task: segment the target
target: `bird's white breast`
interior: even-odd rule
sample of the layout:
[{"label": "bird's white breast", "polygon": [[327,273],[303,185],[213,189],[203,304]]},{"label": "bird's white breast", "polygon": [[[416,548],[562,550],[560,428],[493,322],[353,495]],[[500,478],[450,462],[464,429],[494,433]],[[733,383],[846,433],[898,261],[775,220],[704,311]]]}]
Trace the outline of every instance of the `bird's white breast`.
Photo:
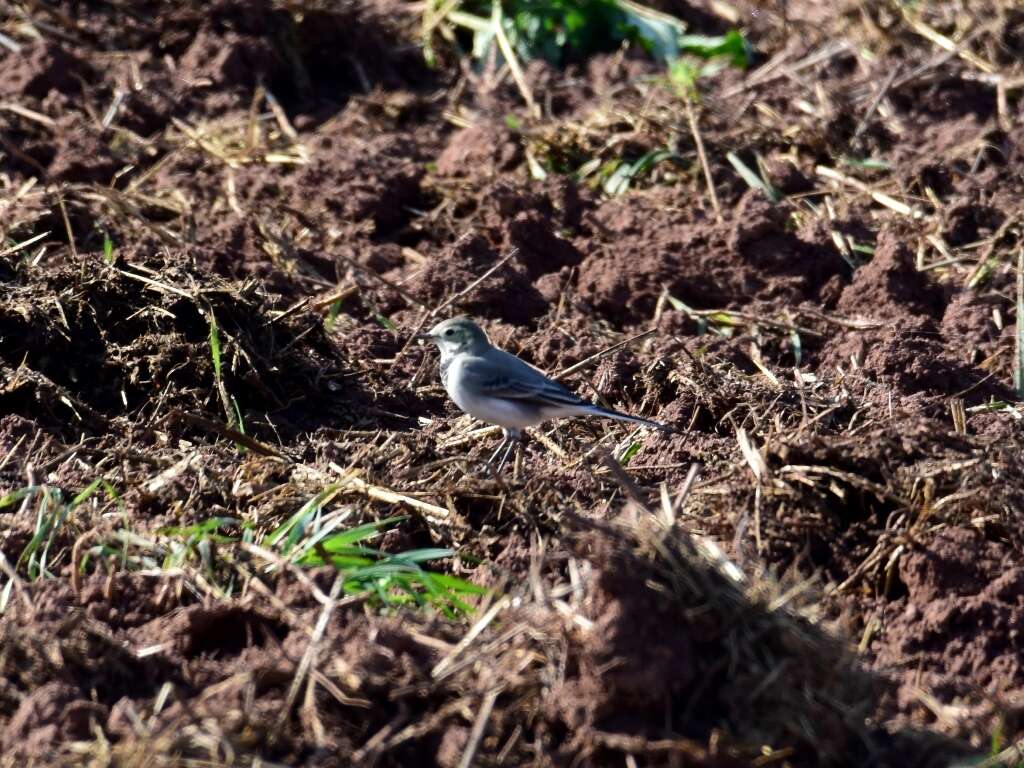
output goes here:
[{"label": "bird's white breast", "polygon": [[464,358],[456,356],[447,362],[443,383],[450,397],[461,410],[480,420],[509,429],[519,430],[535,425],[542,420],[536,409],[511,399],[494,397],[472,391],[472,387],[466,385],[461,366]]}]

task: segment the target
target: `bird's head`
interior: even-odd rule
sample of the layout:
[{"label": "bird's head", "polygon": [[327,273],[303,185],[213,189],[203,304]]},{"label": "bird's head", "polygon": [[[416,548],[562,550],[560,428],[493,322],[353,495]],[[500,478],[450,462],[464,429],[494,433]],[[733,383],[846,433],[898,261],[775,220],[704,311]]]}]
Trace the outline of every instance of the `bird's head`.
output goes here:
[{"label": "bird's head", "polygon": [[464,352],[473,353],[479,353],[485,351],[490,345],[486,335],[482,329],[467,317],[459,316],[439,323],[428,331],[418,335],[419,338],[433,342],[439,347],[443,357],[447,357]]}]

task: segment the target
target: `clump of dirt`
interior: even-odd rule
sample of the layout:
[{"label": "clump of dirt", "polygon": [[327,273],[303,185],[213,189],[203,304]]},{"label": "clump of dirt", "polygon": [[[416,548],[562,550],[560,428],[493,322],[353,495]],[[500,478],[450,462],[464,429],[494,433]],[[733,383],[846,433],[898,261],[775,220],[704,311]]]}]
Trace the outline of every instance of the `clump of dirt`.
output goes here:
[{"label": "clump of dirt", "polygon": [[965,310],[957,309],[977,300],[964,292],[951,299],[947,290],[916,269],[904,237],[892,230],[883,230],[879,235],[874,255],[870,263],[858,269],[854,279],[839,298],[837,309],[853,316],[868,316],[885,322],[886,327],[867,333],[846,334],[827,349],[825,359],[839,366],[851,366],[905,394],[928,393],[948,395],[970,393],[977,399],[1013,397],[1003,383],[978,366],[982,360],[973,354],[969,360],[958,359],[950,341],[965,342],[978,336],[972,328],[962,326],[957,317]]},{"label": "clump of dirt", "polygon": [[901,705],[910,709],[916,702],[913,690],[933,690],[945,701],[951,702],[950,715],[937,717],[927,723],[958,735],[968,734],[993,717],[993,703],[977,703],[976,696],[980,690],[1005,707],[1004,717],[1020,717],[1020,699],[1024,690],[1024,651],[1021,630],[1024,625],[1024,568],[1008,546],[987,540],[977,529],[951,527],[943,530],[926,543],[909,549],[899,560],[898,575],[907,595],[879,608],[883,636],[873,644],[879,665],[907,684],[901,689]]},{"label": "clump of dirt", "polygon": [[766,285],[755,289],[759,295],[771,301],[778,294],[782,301],[789,294],[795,304],[804,299],[820,301],[820,291],[833,277],[847,273],[844,262],[834,247],[806,241],[789,231],[784,211],[771,203],[760,194],[751,191],[740,202],[734,214],[734,222],[728,243],[730,250],[738,256],[740,262],[746,264],[765,280]]},{"label": "clump of dirt", "polygon": [[[584,608],[585,615],[596,623],[586,635],[578,657],[569,661],[572,673],[554,693],[549,708],[578,739],[593,728],[619,732],[630,725],[635,728],[649,721],[649,710],[665,701],[679,696],[690,687],[697,673],[691,628],[679,626],[677,635],[665,642],[661,635],[664,625],[678,623],[677,606],[644,584],[643,574],[635,571],[636,562],[607,551],[595,553],[599,561],[607,558],[595,575],[595,589]],[[629,716],[624,719],[623,704]],[[622,720],[635,719],[631,725]]]},{"label": "clump of dirt", "polygon": [[645,213],[633,200],[628,205],[614,200],[602,206],[594,218],[594,228],[615,241],[591,256],[590,263],[581,271],[577,289],[584,305],[616,323],[637,322],[650,317],[663,290],[696,309],[742,305],[755,294],[767,301],[796,304],[820,300],[822,291],[834,277],[848,271],[834,248],[804,241],[787,230],[784,212],[752,193],[744,197],[729,222],[719,223],[698,211],[678,210],[669,225],[654,210]]},{"label": "clump of dirt", "polygon": [[487,123],[478,123],[452,134],[436,162],[436,171],[441,177],[452,176],[474,175],[481,172],[496,173],[511,169],[520,162],[522,151],[520,144],[511,138],[507,129]]},{"label": "clump of dirt", "polygon": [[[842,707],[825,703],[833,690],[855,709],[861,707],[877,682],[849,667],[839,646],[790,618],[752,608],[742,617],[734,613],[737,586],[716,573],[690,569],[687,541],[665,542],[672,554],[664,561],[626,553],[604,535],[580,541],[592,570],[593,588],[582,605],[583,614],[591,622],[578,644],[570,643],[564,682],[557,686],[546,709],[564,723],[572,749],[598,750],[611,746],[599,734],[643,734],[651,745],[658,733],[648,730],[660,718],[671,718],[672,728],[683,734],[697,734],[710,722],[744,723],[747,743],[800,742],[788,713],[797,702],[789,696],[795,688],[821,703],[808,747],[818,751],[823,743],[832,747],[814,758],[822,765],[841,763],[867,746],[850,729],[856,717]],[[779,690],[760,688],[756,691],[717,683],[730,665],[732,678],[752,682],[763,678],[763,665],[788,667],[791,685]],[[694,748],[692,756],[697,764],[720,764]],[[720,655],[725,648],[731,649],[732,662]],[[667,636],[663,631],[665,625],[677,628]],[[722,766],[734,763],[721,755]],[[880,751],[880,743],[867,748]]]},{"label": "clump of dirt", "polygon": [[[937,325],[928,318],[906,324],[886,335],[860,341],[861,353],[855,364],[861,367],[864,373],[888,384],[894,385],[898,391],[911,394],[925,391],[947,395],[974,390],[990,379],[985,372],[973,366],[960,363],[948,353]],[[998,383],[988,390],[1002,394],[1007,390]]]},{"label": "clump of dirt", "polygon": [[891,229],[885,229],[879,233],[871,261],[856,271],[854,280],[843,292],[837,308],[849,314],[860,314],[887,320],[922,315],[935,318],[946,306],[946,297],[942,287],[931,281],[927,275],[916,269],[905,235]]},{"label": "clump of dirt", "polygon": [[[31,596],[22,586],[6,612],[0,631],[0,644],[4,649],[4,685],[0,707],[7,717],[2,737],[5,753],[54,761],[66,741],[89,740],[92,729],[105,723],[111,706],[123,697],[152,697],[165,682],[181,682],[178,673],[160,659],[141,658],[105,623],[76,606],[67,583],[55,581],[32,590]],[[121,604],[121,589],[110,590],[99,587],[106,600],[114,599],[123,609],[138,610],[131,600]],[[108,615],[107,620],[117,626],[121,621]],[[135,596],[147,601],[148,595],[144,592]],[[128,577],[138,587],[138,578]],[[123,580],[111,579],[113,585]]]},{"label": "clump of dirt", "polygon": [[18,98],[29,97],[43,101],[52,91],[67,95],[81,93],[82,89],[95,80],[96,72],[88,63],[77,57],[60,44],[38,44],[26,47],[17,54],[6,50],[0,61],[6,75],[0,87],[0,96],[7,98]]},{"label": "clump of dirt", "polygon": [[[460,305],[470,314],[482,317],[495,317],[518,325],[529,324],[547,310],[547,303],[531,282],[525,258],[517,254],[494,274],[493,278]],[[467,285],[499,262],[502,256],[481,236],[471,236],[430,260],[418,277],[414,288],[421,300],[437,305],[452,296],[452,286]]]},{"label": "clump of dirt", "polygon": [[524,264],[531,279],[535,281],[542,276],[562,271],[567,267],[579,266],[584,257],[571,242],[560,237],[552,231],[551,222],[535,214],[521,213],[508,224],[507,235],[510,245],[517,249],[517,260]]}]

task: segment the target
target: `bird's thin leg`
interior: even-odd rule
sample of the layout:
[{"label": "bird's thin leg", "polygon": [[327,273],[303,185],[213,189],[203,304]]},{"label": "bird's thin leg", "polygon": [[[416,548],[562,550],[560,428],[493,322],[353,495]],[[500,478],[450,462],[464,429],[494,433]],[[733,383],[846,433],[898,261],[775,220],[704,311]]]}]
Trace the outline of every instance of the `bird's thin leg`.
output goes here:
[{"label": "bird's thin leg", "polygon": [[511,438],[507,440],[507,446],[500,462],[496,471],[500,473],[506,462],[512,449],[518,444],[518,440]]},{"label": "bird's thin leg", "polygon": [[498,473],[503,468],[514,448],[518,449],[521,445],[523,435],[522,430],[516,430],[506,429],[502,431],[507,441],[507,446],[498,467]]},{"label": "bird's thin leg", "polygon": [[[510,439],[503,430],[503,437],[497,448],[488,460],[484,466],[491,466],[498,455],[510,440]],[[500,472],[500,464],[498,469]]]}]

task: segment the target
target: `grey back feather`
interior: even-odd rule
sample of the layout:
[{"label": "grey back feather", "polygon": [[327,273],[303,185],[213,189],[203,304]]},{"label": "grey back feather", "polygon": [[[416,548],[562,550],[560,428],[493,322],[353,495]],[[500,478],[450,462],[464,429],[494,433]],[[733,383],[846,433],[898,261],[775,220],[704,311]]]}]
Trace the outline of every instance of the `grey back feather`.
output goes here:
[{"label": "grey back feather", "polygon": [[483,355],[467,359],[462,365],[462,372],[467,384],[480,393],[489,396],[527,402],[539,406],[573,407],[590,405],[559,383],[549,378],[540,371],[511,354],[492,347]]}]

